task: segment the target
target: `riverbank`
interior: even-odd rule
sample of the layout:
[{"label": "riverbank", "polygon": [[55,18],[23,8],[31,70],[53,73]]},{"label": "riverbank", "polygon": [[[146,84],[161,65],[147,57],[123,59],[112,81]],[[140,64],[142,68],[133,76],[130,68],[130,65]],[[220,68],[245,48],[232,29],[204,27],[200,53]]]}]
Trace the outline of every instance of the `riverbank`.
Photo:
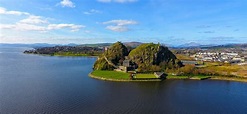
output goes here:
[{"label": "riverbank", "polygon": [[67,55],[53,54],[54,55],[50,54],[42,54],[28,53],[23,53],[26,54],[31,54],[35,55],[48,56],[52,56],[65,57],[98,57],[98,55]]},{"label": "riverbank", "polygon": [[230,81],[243,82],[247,82],[247,78],[243,78],[229,77],[219,76],[215,76],[210,78],[212,80],[217,80]]},{"label": "riverbank", "polygon": [[111,81],[124,82],[138,82],[143,81],[141,82],[150,81],[162,81],[160,79],[152,80],[137,80],[123,79],[114,79],[101,77],[92,75],[90,72],[89,75],[91,78],[107,81]]},{"label": "riverbank", "polygon": [[129,73],[120,72],[112,71],[94,70],[96,71],[94,71],[90,73],[89,74],[90,77],[97,79],[111,81],[123,81],[127,82],[134,81],[161,81],[166,79],[170,80],[168,79],[172,79],[189,80],[187,79],[194,80],[203,80],[211,78],[210,76],[196,76],[192,77],[186,76],[166,76],[166,78],[162,79],[158,78],[153,74],[135,74],[134,78],[132,79],[130,79]]},{"label": "riverbank", "polygon": [[[186,76],[166,76],[166,78],[164,79],[154,78],[154,75],[152,74],[144,74],[145,76],[145,78],[139,76],[144,75],[142,74],[136,74],[136,78],[132,79],[131,80],[128,73],[112,71],[103,71],[97,70],[90,73],[89,74],[90,77],[93,78],[101,80],[110,81],[115,81],[130,82],[147,81],[154,81],[171,80],[207,80],[205,79],[216,80],[233,81],[243,82],[247,82],[247,78],[239,78],[233,77],[215,76],[192,76],[194,77]],[[146,78],[149,76],[150,76],[150,78]]]},{"label": "riverbank", "polygon": [[158,78],[146,79],[138,78],[134,79],[130,79],[130,77],[128,73],[121,72],[111,71],[105,71],[97,70],[95,71],[94,71],[90,73],[89,74],[90,77],[93,78],[101,80],[110,81],[114,81],[129,82],[147,81],[162,81],[162,80]]}]

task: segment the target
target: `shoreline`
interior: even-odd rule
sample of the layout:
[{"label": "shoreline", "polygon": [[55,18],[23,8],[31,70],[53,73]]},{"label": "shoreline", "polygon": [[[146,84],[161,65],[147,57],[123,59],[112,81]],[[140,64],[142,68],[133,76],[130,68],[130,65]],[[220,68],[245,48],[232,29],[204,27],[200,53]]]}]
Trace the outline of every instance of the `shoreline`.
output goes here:
[{"label": "shoreline", "polygon": [[82,55],[57,55],[45,54],[41,54],[27,53],[23,53],[26,54],[36,55],[45,56],[50,56],[63,57],[99,57],[95,55],[96,56],[88,56],[84,55],[86,56]]},{"label": "shoreline", "polygon": [[[214,77],[206,78],[208,79],[193,78],[169,78],[163,80],[199,80],[197,81],[204,80],[216,80],[225,81],[240,82],[245,82],[246,84],[247,80],[247,79],[243,79],[228,77],[217,76],[219,77],[212,76]],[[123,82],[149,82],[154,81],[152,82],[157,81],[155,82],[164,81],[160,79],[154,80],[131,80],[117,79],[105,78],[93,75],[91,71],[88,75],[89,77],[100,80],[107,81]]]},{"label": "shoreline", "polygon": [[239,82],[243,82],[247,83],[247,78],[242,79],[244,78],[239,78],[225,77],[219,76],[217,77],[211,77],[210,80],[215,80],[228,81]]},{"label": "shoreline", "polygon": [[92,72],[91,71],[88,75],[89,77],[100,80],[107,81],[123,82],[149,82],[154,81],[152,82],[157,81],[155,82],[163,81],[161,79],[151,80],[131,80],[117,79],[105,78],[93,75],[92,76]]}]

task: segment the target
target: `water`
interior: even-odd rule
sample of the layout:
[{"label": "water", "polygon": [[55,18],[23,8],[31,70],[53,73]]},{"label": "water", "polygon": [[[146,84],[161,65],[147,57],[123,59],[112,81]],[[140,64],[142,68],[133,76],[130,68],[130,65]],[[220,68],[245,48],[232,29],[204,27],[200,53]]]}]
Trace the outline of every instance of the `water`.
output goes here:
[{"label": "water", "polygon": [[96,58],[80,57],[59,57],[43,56],[23,54],[22,51],[28,48],[0,48],[0,113],[22,113],[20,114],[27,113],[225,113],[247,113],[247,83],[224,81],[206,80],[202,81],[188,80],[168,80],[161,82],[113,82],[97,80],[88,77],[88,73],[92,70],[92,66]]}]

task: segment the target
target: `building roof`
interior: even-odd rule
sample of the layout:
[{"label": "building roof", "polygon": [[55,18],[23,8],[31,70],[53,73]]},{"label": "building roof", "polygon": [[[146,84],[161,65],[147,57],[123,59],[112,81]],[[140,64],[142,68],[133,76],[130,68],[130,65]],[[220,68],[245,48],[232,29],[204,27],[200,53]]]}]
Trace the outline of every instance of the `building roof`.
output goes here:
[{"label": "building roof", "polygon": [[159,78],[164,75],[164,72],[154,72],[154,75]]}]

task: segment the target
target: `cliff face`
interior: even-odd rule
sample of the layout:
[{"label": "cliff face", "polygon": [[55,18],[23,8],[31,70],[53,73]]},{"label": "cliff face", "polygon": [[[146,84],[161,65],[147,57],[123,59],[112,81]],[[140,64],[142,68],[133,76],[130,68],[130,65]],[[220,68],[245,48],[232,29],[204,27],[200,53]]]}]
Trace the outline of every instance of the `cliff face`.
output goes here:
[{"label": "cliff face", "polygon": [[134,49],[129,53],[129,57],[131,61],[132,61],[138,65],[138,71],[142,72],[155,71],[161,71],[166,69],[167,68],[171,69],[172,68],[177,68],[181,65],[179,61],[176,57],[167,47],[161,46],[158,44],[149,43],[147,44],[143,44]]},{"label": "cliff face", "polygon": [[112,70],[118,66],[119,65],[121,65],[124,59],[124,57],[128,55],[128,51],[125,45],[124,46],[121,42],[117,42],[115,43],[104,52],[98,59],[95,63],[94,65],[94,69],[97,70]]},{"label": "cliff face", "polygon": [[97,70],[112,70],[118,66],[121,65],[126,56],[128,56],[129,60],[134,63],[135,63],[138,67],[137,71],[142,72],[163,71],[168,68],[168,69],[177,68],[181,65],[179,60],[176,57],[167,47],[161,46],[159,44],[155,44],[151,43],[143,44],[130,51],[130,53],[129,54],[127,49],[122,43],[118,42],[114,44],[98,58],[94,65],[94,69]]}]

